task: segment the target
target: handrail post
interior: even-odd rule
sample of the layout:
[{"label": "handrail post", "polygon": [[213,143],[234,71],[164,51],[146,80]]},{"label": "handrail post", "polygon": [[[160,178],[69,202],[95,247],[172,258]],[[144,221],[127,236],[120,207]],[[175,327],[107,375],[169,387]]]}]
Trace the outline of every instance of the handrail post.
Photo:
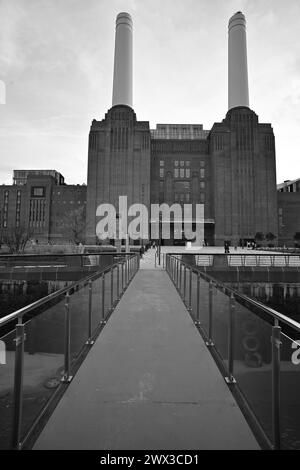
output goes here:
[{"label": "handrail post", "polygon": [[189,268],[190,273],[189,278],[189,300],[188,309],[191,313],[192,309],[192,268]]},{"label": "handrail post", "polygon": [[180,277],[179,275],[180,281],[179,290],[181,297],[182,295],[182,263],[180,263]]},{"label": "handrail post", "polygon": [[273,432],[273,445],[275,450],[280,450],[281,446],[281,427],[280,404],[280,376],[281,336],[281,327],[278,326],[278,320],[275,320],[275,325],[272,329],[272,410]]},{"label": "handrail post", "polygon": [[177,260],[174,256],[174,263],[173,278],[173,282],[176,287],[176,280],[177,264]]},{"label": "handrail post", "polygon": [[124,261],[122,261],[121,276],[122,294],[124,291]]},{"label": "handrail post", "polygon": [[70,296],[69,292],[67,292],[65,298],[65,351],[64,372],[64,376],[63,376],[61,381],[64,383],[70,383],[73,377],[71,375],[71,328],[70,305]]},{"label": "handrail post", "polygon": [[24,365],[24,353],[25,331],[25,326],[22,321],[22,318],[19,318],[16,327],[16,336],[15,341],[16,349],[15,356],[14,379],[14,395],[13,422],[12,441],[12,445],[13,449],[19,450],[21,447],[21,432],[22,418],[23,396],[23,387]]},{"label": "handrail post", "polygon": [[117,299],[120,299],[120,285],[119,287],[120,279],[120,271],[119,273],[120,265],[118,261],[117,266]]},{"label": "handrail post", "polygon": [[185,304],[186,298],[186,269],[187,269],[185,265],[184,266],[184,287],[183,300]]},{"label": "handrail post", "polygon": [[195,324],[197,325],[201,325],[200,318],[200,274],[197,274],[197,308]]},{"label": "handrail post", "polygon": [[93,286],[92,284],[92,280],[89,280],[88,287],[89,298],[88,309],[88,340],[86,341],[86,345],[93,345],[94,343],[94,341],[92,339],[92,294],[93,296],[92,291]]},{"label": "handrail post", "polygon": [[208,340],[206,343],[207,346],[214,346],[213,339],[212,340],[213,330],[213,286],[212,281],[209,281],[209,316],[208,335]]},{"label": "handrail post", "polygon": [[113,271],[114,273],[114,268],[112,267],[110,271],[111,283],[111,303],[110,308],[111,310],[113,309],[114,299],[113,301],[114,297],[114,291],[113,284],[114,278]]},{"label": "handrail post", "polygon": [[129,282],[128,277],[128,257],[126,257],[125,266],[125,284],[127,290],[128,282]]},{"label": "handrail post", "polygon": [[229,300],[229,316],[228,339],[228,376],[224,378],[228,384],[232,384],[236,383],[236,379],[235,381],[233,374],[234,364],[234,353],[235,331],[235,299],[232,293]]},{"label": "handrail post", "polygon": [[106,324],[105,315],[105,273],[103,273],[102,276],[102,309],[102,317],[101,324]]}]

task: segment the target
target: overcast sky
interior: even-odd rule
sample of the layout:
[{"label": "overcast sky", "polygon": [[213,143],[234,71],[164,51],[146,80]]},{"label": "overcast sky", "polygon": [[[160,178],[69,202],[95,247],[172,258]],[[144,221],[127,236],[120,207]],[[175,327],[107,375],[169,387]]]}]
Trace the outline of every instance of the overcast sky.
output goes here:
[{"label": "overcast sky", "polygon": [[6,85],[6,105],[0,104],[0,183],[12,183],[12,169],[56,169],[64,175],[68,183],[86,183],[88,134],[92,119],[102,119],[111,105],[114,43],[115,17],[121,11],[127,11],[132,15],[134,23],[134,109],[139,120],[149,120],[152,128],[158,123],[203,123],[205,129],[222,120],[227,112],[227,26],[230,16],[240,9],[246,15],[247,25],[250,107],[258,114],[260,122],[271,122],[275,132],[277,156],[277,181],[300,177],[300,0],[180,0],[0,0],[0,78]]}]

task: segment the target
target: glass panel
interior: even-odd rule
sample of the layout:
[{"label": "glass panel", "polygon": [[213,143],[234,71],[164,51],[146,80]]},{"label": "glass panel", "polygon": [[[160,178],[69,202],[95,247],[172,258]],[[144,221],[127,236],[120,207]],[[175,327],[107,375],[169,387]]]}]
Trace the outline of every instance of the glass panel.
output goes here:
[{"label": "glass panel", "polygon": [[184,289],[184,267],[181,263],[180,265],[179,274],[179,288],[181,296],[183,297]]},{"label": "glass panel", "polygon": [[[113,304],[115,304],[117,300],[118,297],[117,292],[117,280],[118,268],[115,267],[113,270]],[[132,271],[133,262],[132,260],[131,263],[131,269]]]},{"label": "glass panel", "polygon": [[2,450],[11,448],[12,436],[13,414],[14,378],[15,356],[15,329],[12,332],[1,338],[0,365],[0,417],[1,415],[0,424],[0,449]]},{"label": "glass panel", "polygon": [[198,318],[197,317],[197,274],[194,272],[193,271],[192,278],[192,300],[191,304],[192,308],[192,314],[194,319]]},{"label": "glass panel", "polygon": [[281,352],[281,369],[280,373],[281,383],[281,416],[282,432],[281,436],[283,449],[294,449],[300,450],[300,402],[299,398],[300,394],[300,342],[299,333],[297,336],[297,342],[282,333],[281,338],[282,343]]},{"label": "glass panel", "polygon": [[200,320],[202,327],[205,331],[208,336],[209,326],[209,283],[201,278],[200,281],[200,301],[199,312]]},{"label": "glass panel", "polygon": [[75,292],[70,296],[69,308],[70,314],[70,320],[71,328],[70,326],[71,337],[70,335],[71,341],[70,340],[71,347],[71,363],[76,361],[77,356],[79,355],[86,342],[88,338],[89,307],[89,287],[87,284],[86,286]]},{"label": "glass panel", "polygon": [[233,374],[241,391],[269,438],[272,439],[272,358],[271,346],[272,326],[261,319],[248,309],[236,302],[235,305],[235,332],[234,361],[234,370]]},{"label": "glass panel", "polygon": [[110,272],[109,270],[106,274],[105,272],[105,318],[107,317],[111,307],[111,277]]},{"label": "glass panel", "polygon": [[65,296],[62,296],[56,304],[50,307],[26,323],[25,327],[26,339],[25,343],[24,368],[22,424],[22,437],[25,435],[47,402],[58,387],[64,370],[64,351],[65,329]]},{"label": "glass panel", "polygon": [[102,277],[99,277],[99,278],[92,282],[92,329],[93,333],[99,325],[102,319],[102,309],[101,311],[102,305]]},{"label": "glass panel", "polygon": [[213,288],[213,327],[212,338],[216,348],[224,361],[227,365],[228,355],[228,336],[229,314],[230,298],[221,291],[214,287]]}]

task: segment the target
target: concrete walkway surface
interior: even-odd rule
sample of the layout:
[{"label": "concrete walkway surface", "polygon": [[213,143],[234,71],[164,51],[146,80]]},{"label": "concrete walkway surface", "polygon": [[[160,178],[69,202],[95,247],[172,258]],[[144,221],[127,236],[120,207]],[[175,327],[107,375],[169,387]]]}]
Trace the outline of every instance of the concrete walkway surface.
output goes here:
[{"label": "concrete walkway surface", "polygon": [[251,431],[171,281],[164,270],[142,269],[137,274],[58,405],[36,443],[34,449],[154,450],[249,449],[259,449],[258,445]]}]

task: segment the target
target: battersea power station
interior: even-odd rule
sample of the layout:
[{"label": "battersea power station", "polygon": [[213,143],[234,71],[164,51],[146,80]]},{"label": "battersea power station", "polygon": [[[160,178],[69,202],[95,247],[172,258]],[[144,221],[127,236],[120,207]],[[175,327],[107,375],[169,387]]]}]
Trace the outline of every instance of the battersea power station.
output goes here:
[{"label": "battersea power station", "polygon": [[[256,232],[271,233],[278,239],[278,218],[274,135],[271,124],[260,123],[257,115],[249,107],[246,31],[246,19],[240,11],[229,20],[229,36],[228,67],[229,75],[228,98],[228,111],[223,121],[215,123],[210,130],[204,130],[202,124],[158,124],[155,130],[151,130],[147,121],[139,121],[135,113],[132,98],[132,46],[133,24],[129,13],[121,13],[117,16],[116,27],[113,93],[112,106],[101,121],[93,120],[90,130],[88,160],[87,209],[87,243],[96,243],[97,207],[108,202],[118,208],[119,195],[128,197],[128,205],[143,204],[150,209],[150,204],[204,204],[204,239],[210,245],[220,245],[227,241],[236,244],[254,239]],[[171,225],[170,240],[164,240],[165,244],[174,244],[174,232]]]},{"label": "battersea power station", "polygon": [[[101,121],[93,120],[89,136],[87,185],[67,185],[62,175],[54,170],[15,170],[13,186],[0,186],[2,233],[14,226],[28,226],[37,242],[58,243],[68,240],[69,232],[66,222],[66,214],[77,219],[79,214],[83,217],[84,235],[81,242],[91,245],[98,243],[99,205],[112,204],[116,209],[115,221],[120,218],[119,198],[126,195],[128,208],[134,204],[143,204],[151,215],[151,205],[165,203],[170,207],[176,204],[182,207],[188,204],[192,205],[191,223],[195,225],[198,219],[193,207],[200,204],[204,211],[202,222],[204,226],[203,242],[209,245],[222,245],[226,240],[234,246],[255,240],[256,233],[272,234],[275,244],[292,244],[294,233],[300,230],[300,222],[297,216],[300,205],[300,189],[288,195],[285,189],[296,185],[276,186],[275,140],[271,124],[259,122],[259,118],[249,105],[246,23],[245,17],[240,11],[229,19],[228,42],[228,110],[221,122],[215,122],[210,130],[205,130],[201,124],[159,124],[151,130],[148,121],[139,121],[134,111],[132,78],[133,72],[133,22],[128,12],[117,15],[116,27],[112,106]],[[175,215],[170,211],[170,237],[162,242],[168,245],[179,243]],[[139,240],[128,239],[130,244],[143,243]],[[149,217],[149,225],[158,222]]]}]

